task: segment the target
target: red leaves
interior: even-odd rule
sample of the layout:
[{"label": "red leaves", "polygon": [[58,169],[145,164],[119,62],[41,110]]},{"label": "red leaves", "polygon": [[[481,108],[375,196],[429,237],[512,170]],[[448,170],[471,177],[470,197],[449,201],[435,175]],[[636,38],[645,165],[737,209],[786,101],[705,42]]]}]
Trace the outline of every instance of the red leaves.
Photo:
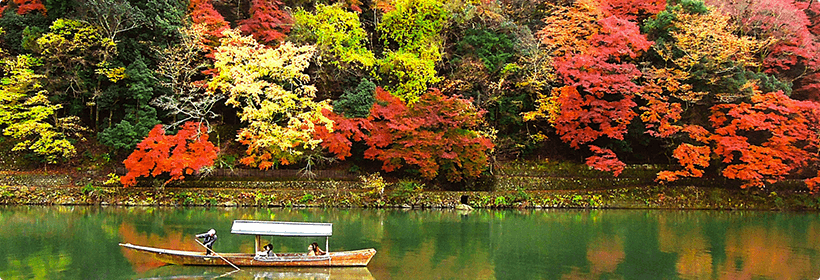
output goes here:
[{"label": "red leaves", "polygon": [[617,159],[617,157],[614,152],[609,149],[603,149],[597,146],[589,145],[590,150],[596,155],[586,158],[586,164],[591,167],[598,170],[605,171],[612,171],[614,176],[618,176],[625,168],[626,164]]},{"label": "red leaves", "polygon": [[337,156],[341,160],[351,156],[350,150],[352,145],[352,141],[364,141],[367,136],[362,132],[371,130],[370,122],[366,119],[360,118],[353,118],[349,119],[344,117],[329,110],[325,109],[321,113],[333,121],[333,132],[329,131],[326,127],[321,125],[315,126],[314,134],[318,138],[323,140],[322,145]]},{"label": "red leaves", "polygon": [[[674,156],[684,169],[679,171],[667,171],[659,173],[657,179],[663,181],[673,181],[681,177],[700,177],[704,172],[696,166],[707,167],[710,155],[724,163],[721,174],[726,178],[741,180],[744,188],[752,186],[763,186],[783,179],[788,175],[809,167],[814,163],[820,162],[820,104],[809,101],[797,101],[786,96],[781,92],[753,95],[751,101],[735,104],[719,104],[712,107],[709,119],[712,127],[708,128],[695,125],[686,125],[682,131],[688,134],[690,139],[703,145],[682,144],[675,149]],[[814,178],[806,181],[810,189],[816,190],[818,179]]]},{"label": "red leaves", "polygon": [[46,16],[46,8],[43,3],[39,0],[13,0],[18,5],[17,14],[22,15],[32,12],[39,12],[41,15]]},{"label": "red leaves", "polygon": [[128,170],[127,174],[120,179],[124,187],[135,186],[137,177],[157,176],[167,172],[171,177],[167,182],[184,179],[184,175],[189,175],[198,172],[202,167],[211,166],[217,155],[218,149],[208,141],[207,129],[203,125],[193,122],[186,122],[176,135],[166,135],[162,125],[157,125],[142,142],[138,144],[136,150],[123,162]]},{"label": "red leaves", "polygon": [[812,83],[800,80],[820,71],[820,45],[816,39],[817,33],[817,5],[810,7],[804,2],[785,0],[730,1],[722,0],[710,0],[704,2],[715,6],[721,11],[732,16],[739,26],[742,33],[769,41],[769,48],[763,52],[765,56],[764,63],[765,72],[773,74],[788,80],[795,80],[795,92],[810,92],[810,88],[801,88],[805,86],[811,87]]},{"label": "red leaves", "polygon": [[252,34],[254,38],[259,42],[267,44],[277,43],[282,41],[290,31],[293,21],[289,14],[279,9],[279,7],[285,5],[281,1],[271,0],[252,0],[250,10],[251,18],[239,21],[241,31],[246,34]]},{"label": "red leaves", "polygon": [[681,177],[700,177],[704,175],[702,168],[708,167],[710,158],[711,150],[708,146],[696,146],[684,143],[680,145],[674,150],[673,155],[684,168],[683,170],[675,171],[663,171],[659,173],[656,180],[661,181],[674,181]]},{"label": "red leaves", "polygon": [[667,0],[607,0],[605,1],[601,1],[602,8],[606,10],[611,14],[620,18],[627,19],[633,21],[642,22],[642,20],[650,16],[652,16],[662,11],[666,8]]},{"label": "red leaves", "polygon": [[778,180],[795,170],[806,167],[810,161],[818,161],[818,143],[820,143],[820,114],[820,106],[816,103],[808,101],[798,101],[790,99],[781,92],[753,95],[751,103],[731,104],[723,104],[714,106],[711,120],[715,129],[710,139],[715,145],[715,152],[723,157],[723,162],[730,164],[721,172],[726,178],[744,180],[743,187],[754,186],[763,186],[764,182],[771,182]]},{"label": "red leaves", "polygon": [[229,24],[218,11],[215,10],[210,0],[190,0],[188,8],[193,24],[203,26],[205,31],[205,35],[202,42],[211,53],[219,44],[219,39],[223,37],[222,32],[230,28]]},{"label": "red leaves", "polygon": [[349,148],[353,141],[364,141],[369,148],[364,153],[364,158],[382,161],[382,170],[389,172],[394,171],[406,165],[417,167],[423,178],[432,179],[442,173],[449,181],[460,181],[466,178],[477,177],[486,167],[488,162],[487,153],[493,149],[491,140],[475,131],[481,126],[483,112],[479,111],[467,100],[443,95],[437,90],[426,93],[411,107],[406,107],[401,100],[380,88],[376,88],[376,102],[371,109],[371,114],[366,118],[345,119],[331,112],[325,112],[327,116],[335,121],[334,132],[322,131],[316,135],[323,140],[322,145],[342,159],[350,155]]},{"label": "red leaves", "polygon": [[[583,1],[576,2],[573,8],[558,10],[545,20],[548,26],[537,33],[543,42],[550,46],[556,56],[553,65],[564,86],[553,91],[552,98],[556,98],[558,108],[555,112],[553,125],[563,141],[576,149],[604,137],[622,140],[627,131],[628,126],[637,115],[634,109],[637,105],[633,100],[634,93],[641,91],[641,87],[633,82],[642,75],[635,65],[627,61],[637,57],[652,45],[640,31],[636,23],[617,17],[638,14],[643,9],[647,11],[659,11],[663,7],[656,7],[661,2],[655,1],[612,1],[607,2]],[[587,164],[598,169],[614,171],[616,175],[620,173],[623,163],[619,161],[612,151],[590,146],[590,149],[597,154],[587,159]],[[641,8],[631,9],[640,3],[648,4],[648,9]],[[562,23],[557,26],[554,22]]]},{"label": "red leaves", "polygon": [[[40,0],[12,0],[17,6],[17,14],[22,15],[32,12],[38,12],[45,17],[47,12],[46,8]],[[2,18],[3,13],[8,6],[7,2],[0,1],[0,18]]]}]

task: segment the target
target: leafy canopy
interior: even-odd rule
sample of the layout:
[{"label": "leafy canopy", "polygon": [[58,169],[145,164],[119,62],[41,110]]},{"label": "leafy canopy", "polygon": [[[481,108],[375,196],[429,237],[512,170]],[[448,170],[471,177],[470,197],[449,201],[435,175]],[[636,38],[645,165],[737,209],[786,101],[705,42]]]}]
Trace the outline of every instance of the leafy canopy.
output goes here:
[{"label": "leafy canopy", "polygon": [[174,135],[166,135],[162,125],[155,126],[123,163],[128,171],[125,176],[121,177],[121,182],[125,187],[134,186],[138,177],[158,176],[167,172],[171,177],[164,184],[176,180],[183,180],[185,176],[197,173],[201,169],[212,165],[217,156],[218,148],[208,141],[207,128],[199,123],[188,122]]},{"label": "leafy canopy", "polygon": [[294,20],[297,26],[295,30],[301,30],[310,41],[316,42],[317,50],[323,59],[323,63],[329,63],[336,66],[347,65],[369,68],[375,65],[376,61],[374,55],[366,46],[368,35],[359,19],[359,13],[346,11],[340,4],[332,5],[318,4],[315,12],[311,13],[301,9],[294,13]]},{"label": "leafy canopy", "polygon": [[278,164],[287,165],[297,162],[305,152],[315,150],[321,141],[313,138],[312,134],[315,124],[324,124],[330,122],[321,114],[321,110],[330,108],[329,101],[319,102],[314,101],[316,88],[309,84],[311,78],[303,72],[308,66],[311,58],[315,52],[315,47],[309,46],[297,47],[287,41],[276,48],[271,48],[258,44],[253,38],[242,36],[234,29],[225,33],[221,46],[216,50],[214,67],[219,73],[209,82],[209,90],[223,93],[228,97],[226,104],[240,109],[239,118],[249,125],[239,131],[238,141],[247,146],[246,157],[240,161],[244,164],[266,170]]},{"label": "leafy canopy", "polygon": [[351,155],[350,150],[353,141],[364,141],[369,148],[364,152],[364,158],[382,161],[382,170],[389,172],[395,171],[405,166],[418,168],[421,176],[427,179],[433,179],[441,174],[447,180],[455,182],[478,177],[488,164],[488,154],[494,147],[490,138],[479,131],[483,121],[483,112],[474,107],[470,101],[456,97],[448,97],[435,90],[426,93],[411,107],[406,106],[402,101],[381,88],[376,88],[376,102],[371,109],[368,118],[346,118],[328,110],[323,112],[334,121],[333,130],[317,126],[317,137],[323,140],[322,145],[342,159]]},{"label": "leafy canopy", "polygon": [[76,154],[76,150],[63,131],[77,127],[78,117],[56,118],[56,111],[62,107],[58,104],[52,104],[48,98],[48,92],[43,89],[40,81],[44,76],[34,72],[33,68],[40,65],[41,61],[28,55],[21,55],[0,61],[4,75],[0,77],[0,121],[0,125],[3,129],[3,134],[9,136],[18,141],[12,151],[29,151],[41,157],[48,163],[53,163],[71,158]]}]

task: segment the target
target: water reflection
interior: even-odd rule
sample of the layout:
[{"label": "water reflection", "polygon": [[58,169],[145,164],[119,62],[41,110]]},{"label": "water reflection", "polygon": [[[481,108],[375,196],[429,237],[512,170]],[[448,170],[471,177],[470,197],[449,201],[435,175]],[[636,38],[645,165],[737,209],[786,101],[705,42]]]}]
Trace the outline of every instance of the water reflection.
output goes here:
[{"label": "water reflection", "polygon": [[[417,279],[711,279],[817,279],[820,275],[820,215],[813,213],[686,211],[599,210],[488,211],[479,209],[468,213],[446,210],[302,209],[234,208],[114,208],[86,207],[0,207],[0,279],[213,279]],[[226,275],[232,268],[167,266],[144,254],[116,246],[121,242],[172,249],[199,250],[193,235],[214,227],[220,236],[214,248],[217,252],[249,252],[253,250],[253,237],[230,235],[231,222],[236,219],[329,222],[334,223],[334,235],[330,241],[332,251],[375,247],[378,252],[368,267],[354,270],[315,270],[247,269]],[[277,251],[301,252],[312,242],[324,243],[324,239],[296,238],[269,238]]]}]

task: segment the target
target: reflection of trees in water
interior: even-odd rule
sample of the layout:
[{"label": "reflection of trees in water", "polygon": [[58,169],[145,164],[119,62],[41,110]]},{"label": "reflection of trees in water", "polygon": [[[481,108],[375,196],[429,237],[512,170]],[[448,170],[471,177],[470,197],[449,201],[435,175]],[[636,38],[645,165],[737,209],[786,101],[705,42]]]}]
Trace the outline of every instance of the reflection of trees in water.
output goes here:
[{"label": "reflection of trees in water", "polygon": [[[682,211],[679,215],[667,215],[659,216],[659,246],[662,251],[677,254],[676,270],[682,279],[752,279],[761,278],[784,279],[813,279],[820,262],[812,256],[820,251],[820,246],[815,242],[820,236],[817,222],[798,219],[780,219],[781,213],[740,213],[698,212],[694,215]],[[810,253],[794,248],[809,248]],[[706,219],[702,216],[713,216]]]},{"label": "reflection of trees in water", "polygon": [[[192,241],[191,236],[183,236],[182,232],[175,230],[167,231],[163,237],[158,234],[146,232],[138,232],[133,225],[127,222],[123,222],[120,226],[118,231],[122,239],[122,243],[127,243],[136,244],[144,246],[182,250],[195,251],[199,250],[199,245]],[[134,272],[144,272],[164,265],[166,264],[155,259],[149,254],[125,248],[120,248],[123,254],[133,266]]]},{"label": "reflection of trees in water", "polygon": [[[100,208],[95,207],[45,206],[14,206],[0,208],[0,245],[0,276],[4,279],[93,279],[106,278],[100,275],[122,275],[121,270],[114,274],[107,274],[112,270],[119,270],[128,263],[120,256],[119,249],[113,246],[119,239],[116,227],[119,221],[116,217],[102,218],[106,215],[98,215]],[[94,269],[89,269],[88,264],[94,264]]]},{"label": "reflection of trees in water", "polygon": [[66,271],[71,263],[71,257],[63,253],[54,253],[55,248],[47,245],[40,251],[35,254],[28,255],[22,258],[15,258],[7,260],[1,274],[8,280],[17,279],[51,279],[54,271]]},{"label": "reflection of trees in water", "polygon": [[[149,255],[123,249],[115,244],[122,242],[165,248],[199,250],[192,236],[213,227],[218,231],[217,252],[251,252],[254,238],[229,234],[234,219],[334,222],[334,234],[330,241],[331,250],[357,249],[375,247],[378,252],[368,268],[376,279],[405,278],[436,278],[573,279],[608,278],[643,279],[647,278],[722,279],[774,278],[813,279],[820,266],[820,243],[820,222],[817,215],[761,212],[583,210],[511,211],[492,211],[481,209],[465,214],[449,210],[250,208],[236,208],[46,207],[0,207],[0,265],[0,275],[4,280],[37,278],[45,273],[52,273],[53,278],[82,279],[116,278],[151,269],[159,265]],[[303,252],[313,240],[323,244],[325,239],[295,238],[271,238],[267,240],[283,251]]]}]

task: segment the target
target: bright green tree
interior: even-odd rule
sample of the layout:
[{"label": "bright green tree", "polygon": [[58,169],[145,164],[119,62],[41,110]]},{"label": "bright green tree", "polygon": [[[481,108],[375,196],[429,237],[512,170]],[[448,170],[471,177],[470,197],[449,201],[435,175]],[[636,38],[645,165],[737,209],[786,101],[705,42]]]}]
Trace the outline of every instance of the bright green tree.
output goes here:
[{"label": "bright green tree", "polygon": [[445,7],[444,2],[439,0],[394,0],[389,10],[384,15],[377,29],[381,34],[381,38],[389,46],[383,58],[379,60],[379,72],[388,84],[384,87],[393,94],[409,104],[418,100],[421,95],[426,92],[429,86],[440,81],[435,68],[436,63],[442,60],[441,47],[443,43],[441,36],[449,17],[449,12]]},{"label": "bright green tree", "polygon": [[300,9],[293,15],[297,25],[296,32],[305,36],[307,40],[315,42],[317,50],[322,58],[322,62],[337,66],[341,65],[363,67],[372,67],[375,63],[375,58],[372,52],[366,48],[368,34],[363,28],[359,18],[359,13],[347,11],[340,5],[328,5],[318,4],[314,13]]}]

